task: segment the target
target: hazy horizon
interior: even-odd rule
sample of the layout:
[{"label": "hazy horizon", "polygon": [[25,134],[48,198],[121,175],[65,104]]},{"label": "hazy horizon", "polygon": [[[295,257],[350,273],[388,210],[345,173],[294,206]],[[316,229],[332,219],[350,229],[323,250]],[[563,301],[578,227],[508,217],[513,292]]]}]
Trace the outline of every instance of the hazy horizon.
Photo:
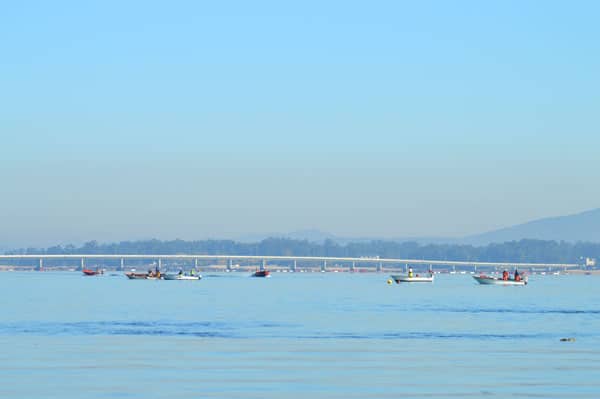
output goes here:
[{"label": "hazy horizon", "polygon": [[[104,239],[97,237],[89,237],[82,239],[40,241],[36,243],[26,242],[12,244],[5,242],[0,243],[0,250],[14,249],[30,247],[39,248],[45,248],[57,245],[73,245],[78,246],[90,241],[97,241],[101,243],[114,243],[124,241],[142,241],[156,239],[167,241],[180,239],[188,241],[217,240],[232,240],[240,242],[257,242],[267,238],[279,238],[306,239],[310,241],[321,241],[321,239],[329,238],[346,241],[373,240],[408,241],[417,241],[423,243],[471,243],[468,239],[482,234],[539,220],[528,220],[509,226],[501,226],[493,230],[475,232],[471,234],[456,236],[426,235],[387,236],[377,235],[345,235],[313,228],[284,231],[254,231],[236,234],[224,235],[191,236],[187,237],[181,236],[126,236]],[[556,217],[577,215],[591,210],[586,210],[575,214],[563,215],[553,215],[543,219],[550,219]],[[487,245],[484,243],[477,243],[477,245]]]},{"label": "hazy horizon", "polygon": [[0,247],[43,246],[96,240],[105,242],[151,238],[166,239],[234,238],[248,235],[316,229],[342,237],[462,237],[547,217],[573,214],[598,207],[600,170],[597,106],[600,102],[598,3],[526,2],[477,3],[472,1],[412,3],[385,1],[367,5],[349,2],[306,2],[294,5],[269,2],[210,4],[182,1],[172,3],[59,1],[5,5],[0,21],[2,61],[0,65],[0,133],[2,149],[0,160],[1,231]]}]

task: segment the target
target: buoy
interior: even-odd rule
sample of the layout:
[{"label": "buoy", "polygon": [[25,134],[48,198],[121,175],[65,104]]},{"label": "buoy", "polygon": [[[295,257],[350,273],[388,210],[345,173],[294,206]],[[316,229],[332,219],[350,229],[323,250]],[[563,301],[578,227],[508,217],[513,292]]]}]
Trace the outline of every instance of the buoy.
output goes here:
[{"label": "buoy", "polygon": [[563,342],[575,342],[575,338],[571,337],[567,338],[561,338],[560,341]]},{"label": "buoy", "polygon": [[390,285],[394,282],[393,281],[392,279],[388,279],[387,282],[388,285]]}]

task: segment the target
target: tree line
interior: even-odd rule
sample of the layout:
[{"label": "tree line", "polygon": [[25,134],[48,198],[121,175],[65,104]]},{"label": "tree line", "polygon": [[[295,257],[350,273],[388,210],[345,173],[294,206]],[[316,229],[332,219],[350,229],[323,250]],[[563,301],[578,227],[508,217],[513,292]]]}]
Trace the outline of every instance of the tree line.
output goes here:
[{"label": "tree line", "polygon": [[421,244],[414,242],[399,242],[379,240],[341,244],[331,240],[316,242],[283,238],[268,238],[259,242],[251,243],[238,242],[231,240],[203,240],[199,241],[167,240],[122,241],[117,243],[101,243],[90,241],[78,247],[73,245],[59,245],[46,248],[26,248],[6,252],[6,254],[28,254],[32,255],[47,254],[171,254],[244,255],[358,257],[402,258],[409,259],[452,260],[502,262],[559,263],[584,263],[586,257],[600,258],[600,243],[590,243],[582,242],[574,243],[526,239],[501,243],[494,243],[484,246],[478,246],[454,244]]}]

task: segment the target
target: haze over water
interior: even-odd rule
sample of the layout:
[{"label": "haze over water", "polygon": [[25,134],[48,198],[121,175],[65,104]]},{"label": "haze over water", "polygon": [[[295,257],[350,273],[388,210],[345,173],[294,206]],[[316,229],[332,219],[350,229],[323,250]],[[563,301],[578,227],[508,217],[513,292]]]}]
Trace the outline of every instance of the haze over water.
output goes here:
[{"label": "haze over water", "polygon": [[[21,273],[2,273],[0,287],[3,297],[0,324],[0,398],[297,398],[494,397],[597,398],[600,391],[600,309],[597,301],[596,276],[532,276],[527,287],[480,286],[468,275],[438,275],[433,285],[386,285],[386,274],[313,273],[299,274],[275,273],[272,279],[252,279],[241,273],[207,276],[199,282],[171,281],[129,281],[122,274],[88,278],[73,272]],[[562,337],[575,337],[576,342],[559,342]]]}]

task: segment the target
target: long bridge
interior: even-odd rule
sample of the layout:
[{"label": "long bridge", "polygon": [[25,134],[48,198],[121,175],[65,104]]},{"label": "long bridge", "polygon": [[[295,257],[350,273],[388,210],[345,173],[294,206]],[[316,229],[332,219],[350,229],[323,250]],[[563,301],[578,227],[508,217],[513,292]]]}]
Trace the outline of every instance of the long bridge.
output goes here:
[{"label": "long bridge", "polygon": [[568,263],[532,263],[510,262],[489,262],[415,259],[404,259],[369,257],[330,257],[308,256],[274,256],[252,255],[206,255],[184,254],[58,254],[30,255],[0,255],[0,265],[12,260],[30,260],[37,263],[37,267],[42,269],[46,260],[78,260],[80,269],[86,268],[85,264],[93,261],[118,260],[121,271],[125,269],[127,260],[135,260],[138,266],[140,261],[148,261],[160,268],[178,262],[193,262],[194,267],[198,267],[200,261],[208,261],[225,262],[227,270],[231,270],[234,266],[234,262],[253,262],[262,269],[266,268],[268,263],[280,265],[285,263],[293,272],[297,269],[299,263],[313,269],[317,264],[323,272],[332,266],[347,268],[353,271],[359,265],[373,267],[378,271],[382,271],[385,266],[393,268],[423,265],[432,266],[506,268],[517,268],[528,269],[535,268],[554,269],[579,268],[584,265]]}]

